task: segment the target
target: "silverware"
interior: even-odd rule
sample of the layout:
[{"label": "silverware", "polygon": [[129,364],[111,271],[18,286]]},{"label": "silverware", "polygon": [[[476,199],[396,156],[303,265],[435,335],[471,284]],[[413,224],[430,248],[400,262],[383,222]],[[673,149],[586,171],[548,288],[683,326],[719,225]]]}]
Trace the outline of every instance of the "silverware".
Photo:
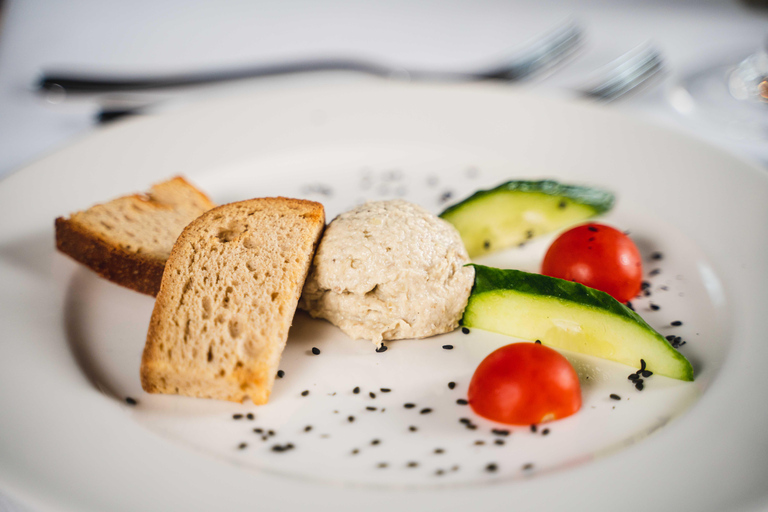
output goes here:
[{"label": "silverware", "polygon": [[577,88],[577,93],[595,100],[607,102],[614,101],[637,92],[663,75],[664,69],[663,57],[657,49],[648,44],[643,44],[631,50],[607,65],[596,73],[598,77],[589,84]]},{"label": "silverware", "polygon": [[83,73],[51,72],[44,73],[36,86],[39,91],[61,94],[89,94],[127,91],[131,92],[183,87],[219,82],[280,75],[325,71],[351,71],[385,77],[412,80],[457,81],[499,80],[506,81],[520,80],[541,71],[548,69],[565,60],[575,52],[582,40],[582,29],[574,22],[569,22],[530,42],[514,58],[475,72],[446,72],[408,69],[355,59],[337,58],[299,61],[246,68],[160,76],[138,76],[134,77]]},{"label": "silverware", "polygon": [[[588,80],[586,84],[572,88],[577,95],[603,102],[612,102],[638,92],[662,76],[665,70],[662,54],[657,49],[647,44],[643,44],[629,51],[595,72],[596,78]],[[104,123],[129,115],[140,114],[148,105],[142,105],[125,108],[103,108],[97,115],[97,122]]]}]

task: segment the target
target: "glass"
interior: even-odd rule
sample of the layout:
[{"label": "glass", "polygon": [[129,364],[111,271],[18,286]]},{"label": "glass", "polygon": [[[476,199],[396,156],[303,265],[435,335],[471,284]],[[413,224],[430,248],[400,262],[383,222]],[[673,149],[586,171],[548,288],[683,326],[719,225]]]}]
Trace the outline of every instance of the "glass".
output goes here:
[{"label": "glass", "polygon": [[701,70],[683,77],[672,86],[669,92],[669,99],[674,108],[685,115],[723,127],[732,137],[743,140],[768,140],[768,38],[757,52],[735,64],[715,66]]}]

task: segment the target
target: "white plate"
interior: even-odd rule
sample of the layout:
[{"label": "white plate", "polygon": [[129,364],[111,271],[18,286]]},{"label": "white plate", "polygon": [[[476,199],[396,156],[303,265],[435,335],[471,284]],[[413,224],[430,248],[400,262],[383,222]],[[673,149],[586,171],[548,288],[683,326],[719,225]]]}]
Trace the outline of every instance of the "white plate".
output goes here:
[{"label": "white plate", "polygon": [[[176,113],[128,121],[103,130],[7,178],[0,186],[0,271],[3,337],[0,379],[0,488],[39,510],[300,510],[465,510],[469,507],[493,510],[743,510],[766,506],[768,382],[764,375],[767,292],[768,177],[757,168],[699,142],[595,108],[525,96],[507,88],[484,86],[431,87],[370,84],[247,96],[213,101]],[[630,231],[646,259],[652,295],[635,301],[635,307],[658,331],[686,339],[681,351],[695,364],[696,382],[685,383],[653,375],[639,393],[625,377],[633,370],[619,364],[568,354],[581,373],[585,404],[580,414],[538,429],[515,428],[505,437],[490,432],[503,427],[473,416],[466,406],[457,405],[479,360],[511,339],[479,331],[390,343],[388,352],[376,354],[368,342],[350,340],[329,324],[297,315],[271,402],[263,407],[143,394],[137,370],[153,300],[105,282],[53,250],[53,219],[182,172],[220,202],[276,194],[314,198],[326,203],[328,218],[366,198],[404,197],[435,211],[477,189],[512,178],[551,178],[602,186],[618,193],[617,208],[602,220]],[[486,258],[484,263],[535,270],[548,238]],[[296,448],[279,454],[269,448],[288,442]],[[253,428],[276,431],[264,442]],[[478,429],[468,430],[458,419],[468,416]],[[664,259],[648,259],[659,250]]]}]

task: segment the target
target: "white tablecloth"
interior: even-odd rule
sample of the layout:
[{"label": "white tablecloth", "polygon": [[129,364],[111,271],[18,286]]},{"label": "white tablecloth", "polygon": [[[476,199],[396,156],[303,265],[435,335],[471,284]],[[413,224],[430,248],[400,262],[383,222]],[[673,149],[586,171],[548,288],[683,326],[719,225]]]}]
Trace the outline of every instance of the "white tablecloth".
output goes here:
[{"label": "white tablecloth", "polygon": [[[452,2],[394,0],[389,2],[342,1],[137,0],[129,2],[11,0],[4,6],[0,36],[0,177],[98,128],[92,118],[98,107],[91,103],[48,103],[31,91],[42,69],[96,70],[126,73],[189,71],[333,55],[353,55],[409,67],[454,70],[471,69],[504,57],[519,44],[572,17],[586,29],[587,42],[580,56],[555,74],[523,85],[545,94],[556,94],[560,86],[578,82],[579,77],[639,44],[649,40],[663,51],[671,73],[667,81],[715,63],[733,61],[754,51],[768,35],[768,9],[757,10],[735,1],[649,0],[632,2],[628,0],[573,2],[566,0],[479,0]],[[661,86],[647,93],[607,107],[687,132],[768,166],[768,143],[733,139],[723,128],[692,122],[672,109]],[[238,89],[311,85],[329,76],[307,75],[238,85]],[[27,510],[0,494],[0,512]],[[332,80],[356,80],[356,76],[345,74]]]}]

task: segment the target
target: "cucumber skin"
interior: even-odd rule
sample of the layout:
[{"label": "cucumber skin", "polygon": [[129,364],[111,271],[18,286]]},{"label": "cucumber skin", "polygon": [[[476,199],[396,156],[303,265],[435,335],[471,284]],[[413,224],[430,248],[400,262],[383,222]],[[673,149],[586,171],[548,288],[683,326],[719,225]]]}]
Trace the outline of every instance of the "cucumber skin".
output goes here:
[{"label": "cucumber skin", "polygon": [[566,197],[576,202],[593,207],[596,216],[609,210],[614,206],[615,196],[607,191],[586,186],[562,184],[554,180],[541,180],[537,181],[525,180],[510,180],[491,189],[477,191],[469,197],[443,211],[439,216],[443,217],[459,210],[464,206],[488,195],[500,192],[527,192],[542,193],[548,195]]},{"label": "cucumber skin", "polygon": [[529,295],[551,297],[563,302],[570,302],[581,307],[599,310],[637,324],[645,331],[667,347],[675,358],[684,362],[685,370],[680,380],[693,381],[693,369],[688,360],[635,312],[606,293],[577,283],[547,276],[510,269],[498,269],[476,264],[469,264],[475,269],[475,281],[465,313],[470,310],[473,299],[490,292],[510,290]]}]

